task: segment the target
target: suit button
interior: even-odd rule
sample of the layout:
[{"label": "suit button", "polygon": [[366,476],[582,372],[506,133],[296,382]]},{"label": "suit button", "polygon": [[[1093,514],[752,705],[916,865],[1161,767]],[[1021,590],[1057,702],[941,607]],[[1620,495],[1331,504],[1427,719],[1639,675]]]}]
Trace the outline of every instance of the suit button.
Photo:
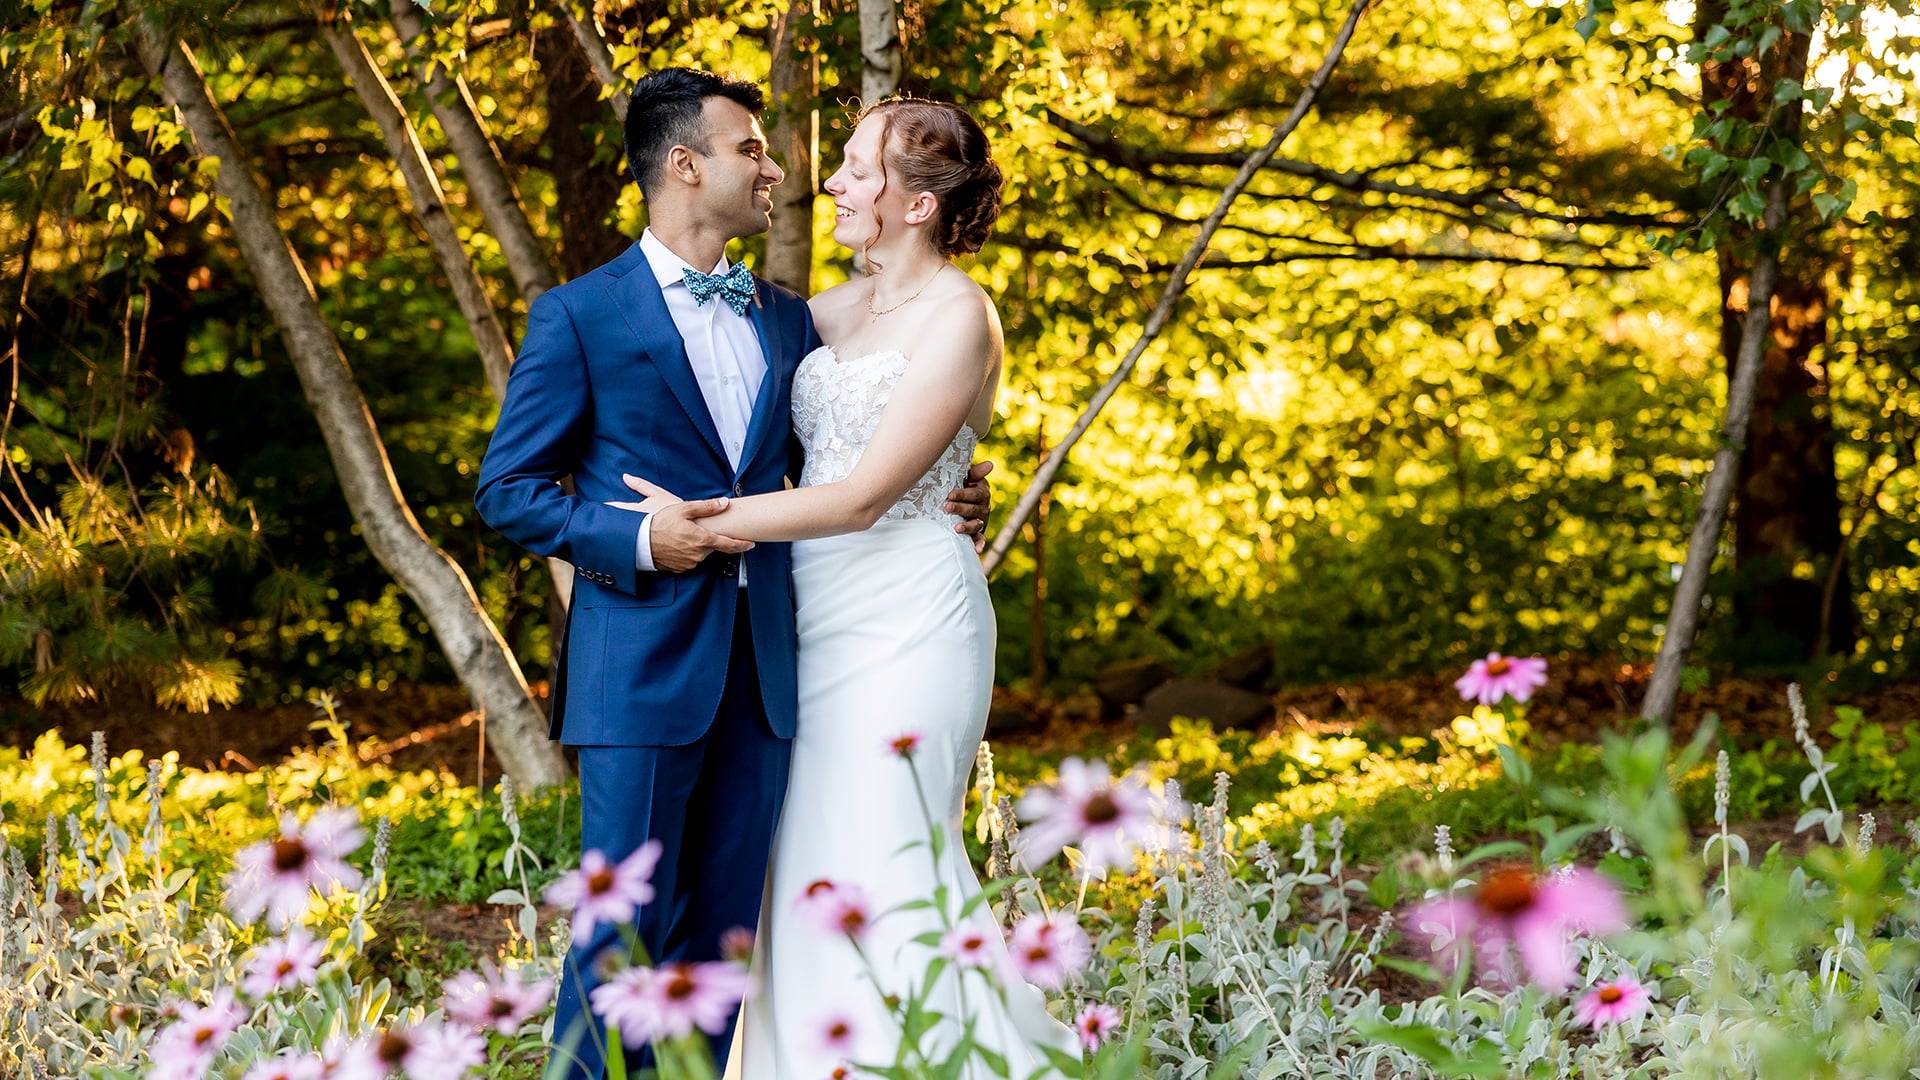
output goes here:
[{"label": "suit button", "polygon": [[732,493],[734,497],[740,497],[744,495],[744,487],[743,483],[736,483],[733,489]]},{"label": "suit button", "polygon": [[720,573],[726,577],[737,577],[739,561],[738,557],[729,555],[722,558],[720,565]]}]

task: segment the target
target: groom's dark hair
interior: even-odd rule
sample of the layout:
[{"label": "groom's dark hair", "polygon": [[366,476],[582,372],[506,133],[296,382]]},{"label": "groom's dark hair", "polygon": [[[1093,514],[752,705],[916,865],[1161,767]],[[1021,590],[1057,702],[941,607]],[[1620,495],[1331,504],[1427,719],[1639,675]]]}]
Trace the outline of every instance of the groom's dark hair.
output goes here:
[{"label": "groom's dark hair", "polygon": [[735,101],[756,115],[761,112],[766,101],[761,90],[752,83],[703,71],[684,68],[665,68],[648,74],[632,84],[624,131],[624,144],[629,167],[644,196],[651,197],[657,189],[669,150],[675,146],[686,146],[706,156],[712,153],[703,112],[705,99],[720,96]]}]

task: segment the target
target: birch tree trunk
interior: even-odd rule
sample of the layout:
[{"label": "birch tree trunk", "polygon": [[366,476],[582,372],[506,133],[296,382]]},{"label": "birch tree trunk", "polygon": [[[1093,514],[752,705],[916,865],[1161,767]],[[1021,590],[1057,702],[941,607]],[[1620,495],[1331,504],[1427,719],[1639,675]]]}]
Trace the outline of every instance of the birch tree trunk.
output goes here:
[{"label": "birch tree trunk", "polygon": [[413,0],[393,0],[390,18],[417,67],[416,73],[428,93],[430,106],[457,159],[459,171],[490,232],[499,243],[517,289],[528,305],[557,283],[552,263],[541,245],[496,146],[488,134],[464,79],[428,57],[423,47],[428,31]]},{"label": "birch tree trunk", "polygon": [[812,24],[811,0],[790,0],[775,17],[771,30],[770,114],[767,134],[774,154],[787,172],[787,179],[773,189],[774,206],[762,276],[805,296],[812,293],[813,208],[819,180],[815,171],[817,127],[817,112],[814,108],[817,68],[814,58],[799,51],[799,30]]},{"label": "birch tree trunk", "polygon": [[896,93],[901,85],[903,63],[897,6],[894,0],[859,0],[862,66],[861,91],[862,105],[869,105]]},{"label": "birch tree trunk", "polygon": [[1671,720],[1686,656],[1698,627],[1701,606],[1734,493],[1768,343],[1772,303],[1779,276],[1779,240],[1794,176],[1776,178],[1768,194],[1758,252],[1749,281],[1747,309],[1738,355],[1731,377],[1720,442],[1689,541],[1686,557],[1641,711],[1642,719]]},{"label": "birch tree trunk", "polygon": [[352,513],[372,552],[422,609],[449,660],[493,728],[497,753],[507,772],[523,785],[538,787],[563,782],[569,774],[561,752],[545,738],[546,717],[530,694],[520,669],[458,566],[424,534],[400,491],[373,420],[336,337],[321,312],[308,275],[290,245],[192,55],[183,42],[164,36],[140,15],[135,34],[142,64],[161,82],[165,99],[178,111],[199,152],[220,162],[216,188],[229,201],[235,238],[282,335],[307,400],[314,413]]},{"label": "birch tree trunk", "polygon": [[416,217],[427,234],[479,350],[486,377],[496,400],[503,400],[513,356],[508,339],[449,212],[438,179],[426,157],[414,127],[387,82],[350,23],[335,11],[318,11],[320,33],[335,54],[355,90],[382,133],[388,151],[404,178]]},{"label": "birch tree trunk", "polygon": [[1021,527],[1035,513],[1069,453],[1132,372],[1148,346],[1163,332],[1186,288],[1189,276],[1206,252],[1211,239],[1232,206],[1258,172],[1268,164],[1311,109],[1343,55],[1344,51],[1373,0],[1355,0],[1327,54],[1288,114],[1275,129],[1267,142],[1247,158],[1220,196],[1169,279],[1138,338],[1071,427],[1044,460],[1006,522],[1002,523],[983,561],[983,570],[991,576],[1019,536]]},{"label": "birch tree trunk", "polygon": [[604,87],[612,89],[611,98],[616,117],[624,123],[628,107],[629,97],[614,67],[610,48],[592,10],[592,0],[583,0],[587,5],[584,14],[575,7],[575,0],[567,0],[566,9],[570,25],[596,76]]}]

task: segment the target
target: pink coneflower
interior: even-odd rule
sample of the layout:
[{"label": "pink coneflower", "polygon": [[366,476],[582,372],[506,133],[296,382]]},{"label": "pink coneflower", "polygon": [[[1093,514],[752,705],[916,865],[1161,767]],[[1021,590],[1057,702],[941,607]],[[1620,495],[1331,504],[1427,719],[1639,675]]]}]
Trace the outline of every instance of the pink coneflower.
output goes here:
[{"label": "pink coneflower", "polygon": [[1091,957],[1091,945],[1083,929],[1064,911],[1048,917],[1031,916],[1016,924],[1009,939],[1008,947],[1016,972],[1027,982],[1042,989],[1057,990],[1063,988],[1070,976],[1084,967]]},{"label": "pink coneflower", "polygon": [[719,942],[722,958],[743,964],[748,964],[753,954],[755,943],[755,936],[753,931],[745,927],[733,927],[722,934]]},{"label": "pink coneflower", "polygon": [[658,839],[648,841],[618,864],[612,864],[599,850],[588,850],[582,854],[579,868],[568,872],[544,890],[546,902],[573,910],[572,940],[587,941],[598,923],[623,924],[632,920],[640,906],[651,902],[656,894],[649,881],[663,849]]},{"label": "pink coneflower", "polygon": [[181,1078],[201,1076],[231,1036],[246,1021],[247,1011],[237,1004],[230,989],[221,988],[207,1004],[180,1003],[172,1007],[177,1019],[155,1037],[150,1049],[150,1057],[156,1066],[149,1077]]},{"label": "pink coneflower", "polygon": [[1542,879],[1527,867],[1509,867],[1492,871],[1473,894],[1435,898],[1418,906],[1411,914],[1413,927],[1429,936],[1430,944],[1451,962],[1457,962],[1460,942],[1471,942],[1481,964],[1494,976],[1509,981],[1514,952],[1534,984],[1549,992],[1559,992],[1572,984],[1575,964],[1569,940],[1570,933],[1611,934],[1626,929],[1624,909],[1614,888],[1593,872],[1575,868]]},{"label": "pink coneflower", "polygon": [[751,985],[745,967],[728,962],[672,963],[658,968],[637,967],[625,969],[589,993],[592,1011],[618,1030],[623,1043],[631,1047],[687,1035],[697,1028],[711,1035],[724,1031]]},{"label": "pink coneflower", "polygon": [[844,1057],[852,1053],[856,1036],[856,1031],[853,1020],[844,1012],[836,1012],[824,1018],[819,1025],[819,1047],[828,1053]]},{"label": "pink coneflower", "polygon": [[1591,1028],[1620,1023],[1644,1013],[1649,1009],[1651,999],[1648,991],[1633,975],[1625,975],[1611,982],[1599,983],[1575,1002],[1575,1013],[1577,1021]]},{"label": "pink coneflower", "polygon": [[488,962],[483,973],[463,971],[446,980],[443,986],[443,1007],[448,1016],[476,1030],[492,1028],[507,1036],[515,1035],[522,1025],[546,1005],[553,993],[554,980],[546,977],[523,982],[513,971],[503,972]]},{"label": "pink coneflower", "polygon": [[370,1042],[372,1055],[383,1071],[398,1069],[410,1080],[457,1080],[486,1061],[486,1045],[484,1039],[470,1029],[437,1021],[428,1021],[417,1025],[393,1027]]},{"label": "pink coneflower", "polygon": [[1081,1010],[1075,1019],[1074,1028],[1085,1051],[1089,1053],[1097,1051],[1118,1029],[1121,1019],[1119,1012],[1111,1006],[1101,1003],[1090,1003]]},{"label": "pink coneflower", "polygon": [[895,737],[888,742],[888,748],[891,753],[902,758],[910,758],[917,749],[922,739],[919,733],[911,731],[907,731]]},{"label": "pink coneflower", "polygon": [[313,985],[319,965],[325,961],[325,947],[302,927],[295,927],[284,936],[270,939],[257,948],[247,962],[241,986],[248,995],[257,999],[294,987]]},{"label": "pink coneflower", "polygon": [[986,968],[991,964],[993,956],[992,946],[996,943],[997,937],[971,924],[962,923],[944,934],[939,943],[940,952],[955,962],[958,966],[980,969]]},{"label": "pink coneflower", "polygon": [[1516,702],[1525,703],[1535,690],[1546,683],[1547,661],[1543,658],[1512,658],[1493,652],[1483,659],[1473,661],[1468,672],[1455,681],[1455,686],[1463,699],[1490,706],[1497,705],[1504,697],[1512,697]]},{"label": "pink coneflower", "polygon": [[812,883],[803,890],[795,905],[802,914],[828,933],[838,933],[857,940],[863,936],[872,923],[871,904],[866,892],[857,885],[821,879]]},{"label": "pink coneflower", "polygon": [[327,1041],[321,1053],[323,1064],[321,1075],[327,1080],[389,1080],[393,1067],[381,1061],[378,1050],[380,1036],[362,1036],[350,1039],[337,1035]]},{"label": "pink coneflower", "polygon": [[310,1054],[294,1056],[283,1054],[274,1058],[257,1063],[244,1074],[242,1080],[322,1080],[326,1075],[324,1061],[318,1057]]},{"label": "pink coneflower", "polygon": [[269,925],[279,930],[306,912],[313,891],[337,884],[345,890],[359,887],[361,873],[344,860],[365,838],[352,811],[332,806],[315,812],[303,827],[290,812],[282,816],[280,837],[250,845],[236,854],[234,871],[228,876],[228,907],[240,921],[250,923],[265,913]]},{"label": "pink coneflower", "polygon": [[[1037,867],[1069,844],[1082,851],[1090,870],[1130,864],[1139,845],[1154,827],[1150,794],[1142,781],[1132,774],[1113,780],[1104,761],[1086,762],[1071,757],[1061,763],[1056,784],[1027,791],[1018,804],[1019,815],[1030,822],[1020,834],[1019,841],[1029,867]],[[1185,812],[1176,799],[1168,805],[1167,815],[1174,818]]]}]

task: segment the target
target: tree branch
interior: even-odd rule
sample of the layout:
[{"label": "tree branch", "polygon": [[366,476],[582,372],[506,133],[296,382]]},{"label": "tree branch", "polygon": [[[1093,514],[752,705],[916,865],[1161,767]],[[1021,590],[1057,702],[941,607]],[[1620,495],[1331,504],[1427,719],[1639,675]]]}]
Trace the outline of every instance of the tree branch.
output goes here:
[{"label": "tree branch", "polygon": [[1045,459],[1007,521],[1002,526],[984,560],[983,568],[989,576],[1004,559],[1026,519],[1033,514],[1072,449],[1090,428],[1097,415],[1131,373],[1145,351],[1169,323],[1191,273],[1206,252],[1211,239],[1236,200],[1260,170],[1265,167],[1309,113],[1373,0],[1355,0],[1324,60],[1303,89],[1287,117],[1276,127],[1265,145],[1245,159],[1220,196],[1212,213],[1200,226],[1182,261],[1175,267],[1139,337],[1072,426]]}]

